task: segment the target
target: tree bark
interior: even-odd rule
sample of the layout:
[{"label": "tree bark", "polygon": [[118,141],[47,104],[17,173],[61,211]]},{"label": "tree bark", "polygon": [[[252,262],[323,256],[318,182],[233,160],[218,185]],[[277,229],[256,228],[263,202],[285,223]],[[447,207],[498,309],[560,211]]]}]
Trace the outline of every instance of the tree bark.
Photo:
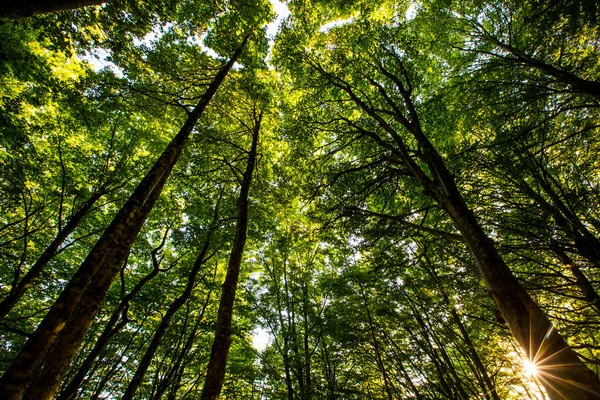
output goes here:
[{"label": "tree bark", "polygon": [[92,208],[95,203],[103,196],[104,192],[95,192],[79,209],[59,231],[57,235],[40,256],[35,263],[17,284],[13,288],[6,298],[4,298],[0,304],[0,319],[4,318],[30,287],[34,280],[38,278],[46,265],[56,254],[59,248],[79,224]]},{"label": "tree bark", "polygon": [[217,316],[216,329],[204,384],[201,396],[201,400],[218,400],[224,382],[228,353],[231,341],[233,308],[243,253],[247,236],[248,216],[248,196],[255,164],[262,112],[256,121],[253,129],[252,142],[245,171],[243,177],[239,196],[237,202],[237,214],[236,233],[228,265],[226,277],[222,287],[222,292]]},{"label": "tree bark", "polygon": [[114,311],[100,336],[92,349],[88,354],[66,388],[60,393],[59,400],[72,400],[75,396],[77,391],[96,359],[110,340],[116,334],[125,326],[127,322],[126,315],[129,303],[142,289],[142,288],[160,272],[160,263],[156,258],[156,254],[165,243],[167,233],[165,233],[162,243],[152,251],[153,267],[152,271],[143,277],[127,295],[123,298]]},{"label": "tree bark", "polygon": [[90,6],[98,6],[107,2],[109,0],[25,0],[21,1],[9,0],[2,6],[0,6],[0,18],[23,18],[30,17],[35,15],[70,10]]},{"label": "tree bark", "polygon": [[119,211],[43,320],[4,375],[0,381],[0,392],[4,393],[6,399],[17,400],[23,396],[44,365],[43,379],[38,381],[31,393],[38,397],[28,397],[36,400],[52,398],[69,364],[99,308],[111,284],[118,272],[154,203],[158,198],[164,184],[179,157],[184,146],[196,123],[241,52],[248,38],[247,36],[227,64],[221,68],[194,109],[190,112],[184,125],[137,187],[131,196]]}]

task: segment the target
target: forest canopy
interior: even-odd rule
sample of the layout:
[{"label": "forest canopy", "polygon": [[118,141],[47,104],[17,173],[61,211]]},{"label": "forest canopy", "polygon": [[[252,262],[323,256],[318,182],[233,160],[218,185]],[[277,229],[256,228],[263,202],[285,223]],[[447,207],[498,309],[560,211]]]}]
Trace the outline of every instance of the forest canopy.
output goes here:
[{"label": "forest canopy", "polygon": [[228,0],[60,0],[10,0],[0,10],[0,399],[75,399],[530,399],[600,399],[600,159],[600,3],[589,0],[388,1],[384,0]]}]

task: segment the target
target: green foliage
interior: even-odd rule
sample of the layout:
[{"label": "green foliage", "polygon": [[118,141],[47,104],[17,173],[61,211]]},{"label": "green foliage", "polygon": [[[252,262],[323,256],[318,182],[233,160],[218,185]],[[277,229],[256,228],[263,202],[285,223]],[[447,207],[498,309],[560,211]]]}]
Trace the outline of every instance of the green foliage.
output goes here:
[{"label": "green foliage", "polygon": [[[5,371],[120,206],[178,130],[220,66],[249,34],[249,44],[200,120],[67,375],[64,386],[73,378],[119,305],[144,277],[159,268],[119,313],[116,328],[78,387],[80,398],[121,397],[167,307],[182,293],[189,273],[210,229],[213,233],[208,262],[198,276],[191,298],[174,316],[138,391],[140,398],[199,398],[212,342],[220,292],[235,229],[236,201],[251,139],[250,130],[259,112],[263,115],[258,161],[250,193],[250,225],[234,316],[234,335],[222,397],[229,399],[495,398],[540,398],[540,387],[521,370],[522,357],[476,271],[476,267],[454,225],[397,155],[399,141],[430,180],[438,179],[410,125],[418,123],[442,158],[470,209],[518,278],[592,369],[598,366],[596,331],[600,307],[577,271],[598,291],[600,258],[598,102],[599,92],[598,6],[595,2],[511,1],[473,2],[425,1],[417,5],[384,1],[294,1],[274,43],[267,42],[265,25],[274,19],[273,7],[266,1],[125,1],[0,23],[0,242],[0,296],[7,297],[76,212],[95,194],[103,194],[60,246],[31,287],[0,323],[0,368]],[[251,347],[258,330],[269,335],[264,350]],[[93,54],[107,54],[102,70],[87,64]],[[389,136],[369,111],[379,113],[398,137]],[[217,226],[210,225],[217,202],[220,210]],[[396,115],[409,115],[409,124]]]}]

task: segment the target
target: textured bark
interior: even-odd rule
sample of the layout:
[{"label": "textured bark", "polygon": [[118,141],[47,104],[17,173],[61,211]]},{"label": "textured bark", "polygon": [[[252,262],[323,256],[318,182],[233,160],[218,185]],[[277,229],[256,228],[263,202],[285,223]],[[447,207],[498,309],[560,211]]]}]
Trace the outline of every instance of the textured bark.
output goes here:
[{"label": "textured bark", "polygon": [[70,10],[90,6],[98,6],[107,2],[107,0],[23,0],[19,1],[13,0],[7,0],[0,8],[0,17],[7,18],[21,18],[30,17],[35,15],[63,11]]},{"label": "textured bark", "polygon": [[[194,126],[236,60],[247,40],[246,38],[227,64],[221,68],[194,109],[189,114],[183,126],[114,218],[39,326],[13,362],[0,381],[0,391],[8,399],[20,399],[36,377],[39,376],[37,383],[32,386],[28,398],[38,400],[52,398],[69,364],[99,308],[112,282],[117,275],[120,268],[172,169],[177,161],[186,142]],[[44,372],[39,373],[44,364]]]},{"label": "textured bark", "polygon": [[89,198],[59,231],[57,235],[40,256],[34,264],[17,284],[13,288],[9,294],[0,304],[0,319],[4,318],[30,287],[34,280],[38,278],[47,264],[56,254],[59,248],[89,212],[92,208],[96,201],[100,199],[104,193],[100,192],[96,192]]},{"label": "textured bark", "polygon": [[[63,330],[56,340],[54,346],[49,352],[44,362],[43,367],[24,394],[23,400],[53,399],[67,370],[95,316],[98,312],[112,282],[119,272],[120,266],[106,264],[104,274],[97,279],[93,280],[91,285],[85,290],[78,306],[73,312],[71,319],[66,321]],[[147,203],[142,207],[140,215],[144,216],[129,225],[129,232],[137,236],[143,224],[153,205],[158,198],[168,175],[164,174],[157,186],[155,191],[149,196]],[[122,249],[115,254],[122,260],[121,266],[127,256],[135,238],[129,238],[120,243],[126,245],[127,249]]]},{"label": "textured bark", "polygon": [[96,359],[110,340],[116,334],[126,325],[127,321],[126,315],[129,303],[142,289],[142,288],[160,272],[160,265],[155,254],[164,244],[166,239],[166,233],[161,244],[161,245],[153,250],[152,259],[153,257],[153,269],[137,283],[133,289],[123,298],[111,316],[102,333],[92,348],[65,389],[63,390],[58,398],[60,400],[72,400],[75,396],[77,391]]},{"label": "textured bark", "polygon": [[253,131],[251,148],[248,157],[247,165],[243,177],[239,196],[237,201],[236,210],[237,218],[235,238],[229,260],[225,281],[222,286],[222,290],[217,317],[216,329],[204,384],[201,396],[201,400],[218,400],[222,388],[225,375],[228,353],[231,341],[233,308],[239,275],[241,263],[247,236],[248,216],[248,196],[255,164],[262,112],[255,123]]},{"label": "textured bark", "polygon": [[408,76],[401,60],[397,60],[402,74],[402,78],[391,73],[381,65],[379,71],[392,81],[401,95],[408,113],[404,113],[387,94],[386,89],[375,81],[370,83],[377,88],[383,100],[392,109],[384,115],[392,115],[412,136],[418,144],[422,160],[426,163],[430,176],[421,168],[398,133],[380,113],[360,98],[348,83],[328,73],[318,66],[316,67],[341,89],[393,139],[395,146],[390,146],[376,134],[367,132],[377,143],[392,151],[394,156],[403,162],[413,176],[422,186],[426,194],[431,197],[450,218],[461,235],[475,261],[480,275],[513,335],[520,345],[528,359],[536,364],[543,385],[551,399],[597,399],[600,395],[600,378],[583,363],[562,337],[553,327],[551,322],[539,306],[528,294],[499,254],[494,243],[485,233],[466,204],[443,160],[422,130],[417,112],[411,100],[411,89]]},{"label": "textured bark", "polygon": [[215,210],[211,227],[207,234],[204,244],[189,274],[187,283],[183,293],[170,304],[153,336],[151,341],[142,358],[134,375],[126,389],[122,400],[131,400],[134,396],[141,383],[144,376],[166,332],[172,318],[175,314],[185,303],[189,298],[195,285],[196,277],[199,272],[201,267],[206,263],[208,250],[210,246],[210,241],[218,219],[218,202],[215,208]]}]

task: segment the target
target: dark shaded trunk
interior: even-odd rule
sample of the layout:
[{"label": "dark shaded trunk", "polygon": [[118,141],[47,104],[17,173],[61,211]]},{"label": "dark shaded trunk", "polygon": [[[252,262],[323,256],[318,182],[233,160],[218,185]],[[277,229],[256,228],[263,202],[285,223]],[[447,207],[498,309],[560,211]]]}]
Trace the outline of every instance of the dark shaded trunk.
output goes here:
[{"label": "dark shaded trunk", "polygon": [[321,342],[322,346],[323,352],[324,371],[327,384],[327,400],[333,400],[337,399],[336,386],[336,374],[335,367],[332,363],[330,358],[328,349],[325,340],[325,336],[323,332],[322,322],[319,327],[319,338]]},{"label": "dark shaded trunk", "polygon": [[[448,171],[441,163],[441,158],[435,165],[440,173],[440,181],[449,193],[445,193],[429,184],[432,196],[449,216],[463,237],[471,254],[474,258],[480,273],[492,297],[513,335],[523,350],[527,359],[534,363],[543,378],[542,382],[551,399],[597,399],[600,392],[600,379],[579,358],[555,329],[549,319],[538,305],[528,294],[510,270],[498,252],[493,241],[487,236],[465,203]],[[428,151],[435,151],[432,146]],[[435,157],[439,159],[436,151]]]},{"label": "dark shaded trunk", "polygon": [[107,2],[107,0],[24,0],[22,1],[8,0],[0,7],[0,18],[21,18],[30,17],[35,15],[63,11],[70,10],[90,6],[98,6]]},{"label": "dark shaded trunk", "polygon": [[551,247],[553,251],[564,265],[568,267],[568,268],[576,279],[576,284],[584,296],[586,301],[590,303],[593,308],[600,314],[600,296],[597,292],[588,278],[567,254],[558,244],[552,244]]},{"label": "dark shaded trunk", "polygon": [[0,319],[4,318],[32,284],[34,280],[38,278],[47,264],[56,254],[59,248],[79,224],[92,208],[95,203],[103,196],[104,192],[95,192],[79,209],[59,231],[57,235],[54,239],[47,247],[34,264],[23,277],[12,289],[6,298],[4,298],[0,304]]},{"label": "dark shaded trunk", "polygon": [[308,286],[305,280],[306,276],[304,275],[302,285],[303,305],[302,309],[304,330],[303,334],[304,356],[304,366],[306,382],[305,399],[307,400],[312,398],[312,391],[311,364],[311,355],[309,345],[309,311]]},{"label": "dark shaded trunk", "polygon": [[549,202],[540,194],[535,191],[522,177],[522,172],[514,168],[509,169],[511,175],[522,192],[534,200],[541,208],[552,216],[556,224],[565,234],[571,241],[578,254],[590,261],[595,267],[600,268],[600,240],[592,234],[574,211],[565,203],[554,189],[549,181],[550,176],[544,176],[538,170],[542,167],[532,160],[533,166],[528,165],[524,166],[529,169],[533,177],[550,199]]},{"label": "dark shaded trunk", "polygon": [[165,233],[162,243],[152,251],[153,267],[152,271],[142,278],[135,286],[121,301],[114,311],[100,336],[78,369],[76,373],[67,386],[61,393],[58,400],[72,400],[75,396],[79,387],[85,378],[96,359],[110,340],[116,334],[128,323],[127,314],[129,303],[142,289],[148,282],[158,275],[160,264],[156,258],[156,254],[164,244],[168,233]]},{"label": "dark shaded trunk", "polygon": [[203,246],[188,276],[188,280],[185,288],[182,294],[171,303],[154,334],[151,341],[142,358],[134,375],[126,389],[122,399],[125,400],[131,400],[134,396],[161,342],[166,332],[172,318],[175,314],[185,303],[189,298],[195,285],[196,277],[199,272],[201,267],[208,261],[207,255],[212,235],[217,223],[218,215],[219,200],[216,205],[212,222]]},{"label": "dark shaded trunk", "polygon": [[237,216],[236,231],[225,280],[222,286],[222,292],[218,312],[215,335],[201,397],[202,400],[217,400],[220,395],[225,376],[228,353],[231,341],[233,308],[239,275],[241,263],[247,236],[248,216],[248,196],[256,160],[257,146],[262,116],[262,112],[256,121],[253,129],[252,142],[245,171],[243,177],[239,196],[237,202]]},{"label": "dark shaded trunk", "polygon": [[461,235],[475,261],[480,275],[513,335],[523,350],[527,359],[534,363],[543,378],[542,382],[551,399],[597,399],[600,392],[600,378],[584,364],[557,331],[541,308],[528,294],[499,254],[494,243],[485,233],[466,204],[442,158],[422,131],[418,115],[411,98],[411,88],[408,75],[400,59],[396,59],[402,74],[402,79],[380,66],[379,71],[392,82],[402,97],[407,113],[403,112],[387,93],[385,88],[376,81],[369,81],[378,89],[383,101],[392,109],[383,115],[391,116],[409,132],[418,144],[421,160],[427,165],[431,178],[415,160],[414,156],[398,133],[377,110],[361,99],[348,83],[328,73],[319,66],[315,67],[327,76],[341,89],[391,137],[396,146],[392,146],[376,133],[367,131],[348,121],[348,123],[389,151],[403,163],[422,186],[426,195],[430,196],[450,218]]},{"label": "dark shaded trunk", "polygon": [[544,74],[551,77],[564,84],[568,85],[573,92],[585,94],[600,98],[600,82],[591,80],[584,79],[568,71],[561,69],[530,56],[516,48],[499,41],[492,39],[498,46],[514,55],[516,59],[505,58],[505,60],[509,60],[538,70]]},{"label": "dark shaded trunk", "polygon": [[[194,109],[190,113],[184,125],[159,158],[112,221],[48,313],[0,381],[0,390],[7,399],[20,399],[31,385],[31,390],[27,397],[36,400],[52,398],[70,363],[101,304],[149,213],[159,196],[165,182],[178,159],[184,146],[196,123],[236,60],[247,40],[247,37],[227,64],[221,68]],[[38,377],[35,386],[30,383]],[[38,373],[44,364],[43,373]]]},{"label": "dark shaded trunk", "polygon": [[407,383],[409,388],[413,393],[415,398],[419,399],[423,398],[423,397],[413,381],[413,379],[418,379],[419,377],[412,376],[407,370],[404,365],[402,359],[406,358],[405,350],[401,349],[394,339],[382,328],[381,331],[387,341],[391,345],[391,349],[394,355],[395,355],[394,360],[398,365],[404,379]]}]

